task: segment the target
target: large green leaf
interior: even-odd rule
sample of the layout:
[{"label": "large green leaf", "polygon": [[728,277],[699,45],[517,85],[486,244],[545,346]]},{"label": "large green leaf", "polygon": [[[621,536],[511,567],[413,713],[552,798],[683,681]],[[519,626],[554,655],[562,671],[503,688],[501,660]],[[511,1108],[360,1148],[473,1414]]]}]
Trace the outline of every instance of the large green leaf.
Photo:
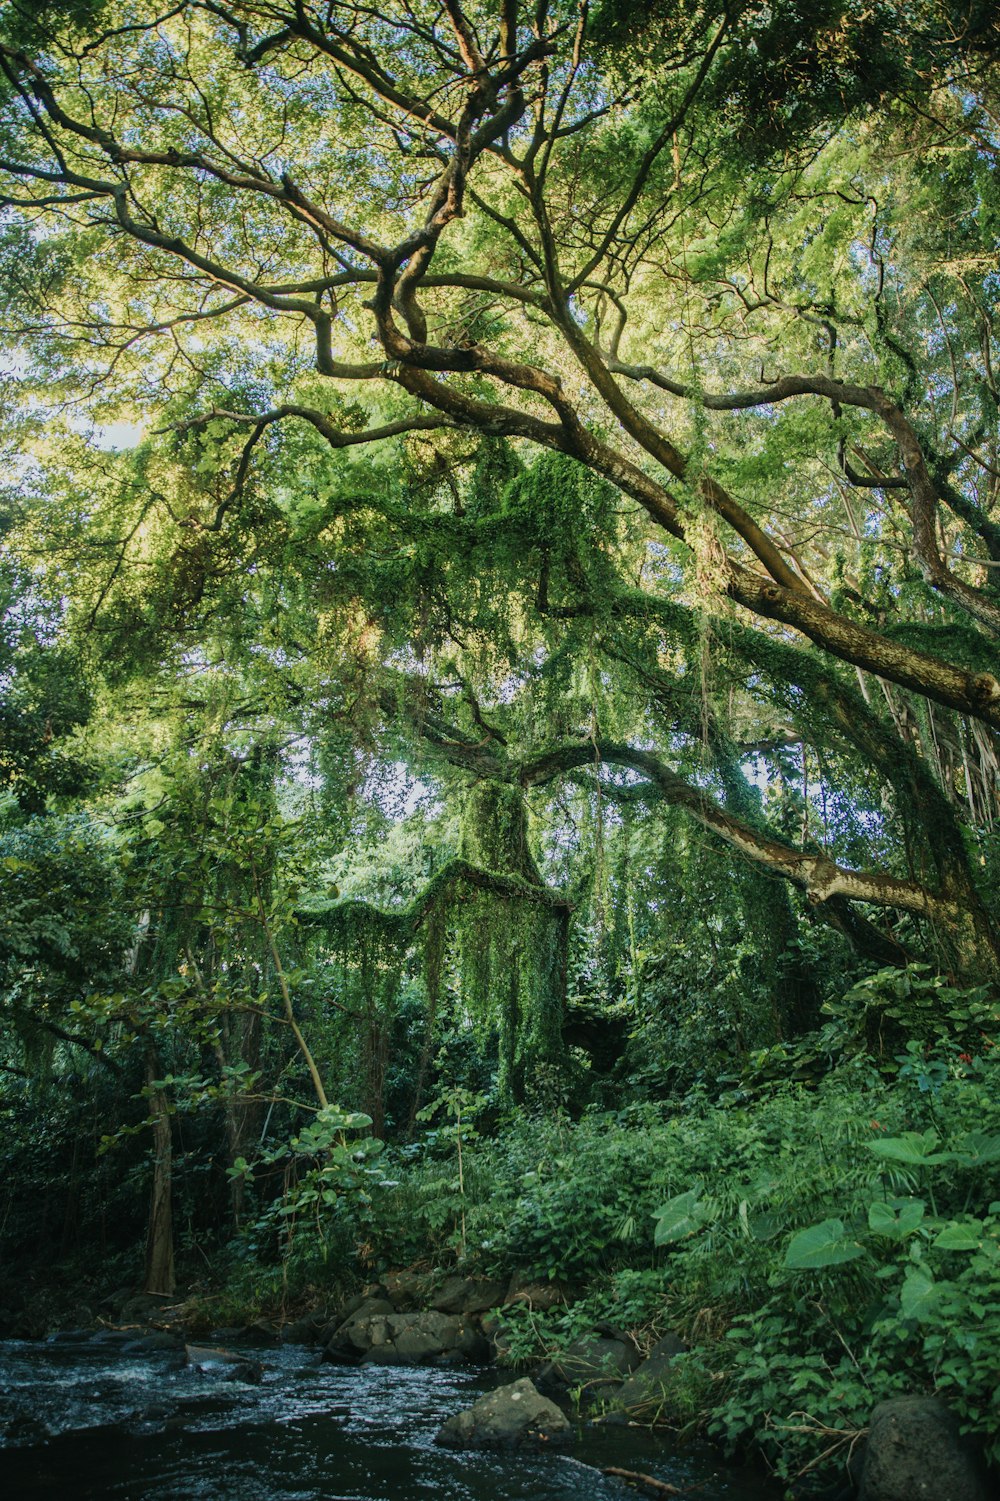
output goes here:
[{"label": "large green leaf", "polygon": [[901,1292],[900,1301],[901,1314],[903,1318],[921,1321],[931,1316],[940,1301],[942,1289],[924,1268],[915,1266],[908,1269]]},{"label": "large green leaf", "polygon": [[868,1217],[869,1228],[875,1234],[900,1242],[914,1232],[923,1220],[925,1209],[924,1201],[917,1199],[892,1199],[887,1202],[875,1201],[869,1206]]},{"label": "large green leaf", "polygon": [[785,1253],[784,1264],[786,1268],[797,1270],[818,1270],[852,1261],[863,1254],[864,1248],[855,1240],[849,1237],[843,1222],[838,1219],[828,1219],[820,1223],[798,1232],[789,1243]]},{"label": "large green leaf", "polygon": [[1000,1134],[991,1135],[979,1132],[970,1132],[956,1144],[956,1158],[963,1167],[977,1167],[1000,1162]]},{"label": "large green leaf", "polygon": [[937,1151],[940,1139],[936,1131],[931,1128],[922,1133],[906,1132],[899,1136],[868,1142],[868,1148],[878,1157],[914,1166],[936,1165],[956,1161],[956,1153],[949,1151]]},{"label": "large green leaf", "polygon": [[965,1222],[952,1222],[939,1232],[932,1243],[936,1249],[960,1251],[977,1251],[983,1243],[984,1231],[981,1221]]},{"label": "large green leaf", "polygon": [[749,1218],[749,1233],[756,1241],[765,1242],[771,1240],[784,1229],[784,1218],[775,1212],[763,1211]]},{"label": "large green leaf", "polygon": [[708,1216],[705,1207],[699,1201],[699,1190],[691,1190],[670,1199],[657,1213],[657,1222],[654,1233],[654,1243],[659,1246],[676,1242],[702,1228]]}]

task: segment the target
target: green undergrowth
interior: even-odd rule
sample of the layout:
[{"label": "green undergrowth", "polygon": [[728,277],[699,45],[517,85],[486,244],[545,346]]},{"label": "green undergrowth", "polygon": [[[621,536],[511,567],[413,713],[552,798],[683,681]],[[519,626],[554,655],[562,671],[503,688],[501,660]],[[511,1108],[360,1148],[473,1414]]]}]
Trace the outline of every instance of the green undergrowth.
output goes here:
[{"label": "green undergrowth", "polygon": [[961,993],[917,967],[870,976],[828,1011],[821,1030],[752,1055],[739,1076],[698,1083],[672,1099],[635,1101],[615,1110],[513,1112],[499,1120],[488,1094],[455,1085],[421,1112],[417,1136],[372,1155],[349,1142],[351,1192],[319,1192],[314,1168],[229,1246],[228,1315],[336,1301],[337,1293],[407,1264],[520,1280],[525,1295],[505,1309],[495,1335],[503,1360],[523,1370],[597,1328],[625,1330],[646,1348],[670,1331],[688,1344],[638,1417],[711,1438],[732,1455],[760,1454],[797,1496],[837,1483],[877,1401],[901,1393],[939,1393],[995,1463],[1000,1459],[1000,1421],[993,1396],[1000,1379],[1000,1054],[996,1007],[982,992]]},{"label": "green undergrowth", "polygon": [[[644,1417],[712,1437],[732,1454],[757,1450],[799,1494],[837,1479],[877,1400],[902,1392],[938,1392],[1000,1460],[1000,1421],[992,1398],[1000,1375],[1000,1068],[991,1040],[977,1030],[980,1048],[935,1025],[893,1038],[894,1017],[883,1015],[883,1033],[899,1051],[846,1050],[841,1039],[814,1034],[790,1054],[756,1057],[751,1078],[714,1100],[705,1088],[676,1101],[563,1117],[518,1121],[494,1137],[467,1141],[459,1195],[448,1142],[399,1158],[366,1229],[368,1251],[381,1263],[431,1256],[440,1265],[453,1253],[461,1214],[469,1269],[557,1283],[567,1301],[543,1312],[528,1299],[505,1315],[500,1341],[509,1363],[525,1366],[604,1322],[632,1332],[647,1343],[670,1329],[690,1345]],[[825,1071],[807,1075],[825,1050]]]}]

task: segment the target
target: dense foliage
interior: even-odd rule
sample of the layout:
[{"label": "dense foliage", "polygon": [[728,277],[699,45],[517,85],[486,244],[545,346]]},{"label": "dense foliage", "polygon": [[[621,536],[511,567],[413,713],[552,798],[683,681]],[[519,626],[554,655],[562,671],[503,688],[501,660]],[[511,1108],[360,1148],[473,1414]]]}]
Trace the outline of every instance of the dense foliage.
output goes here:
[{"label": "dense foliage", "polygon": [[[217,0],[11,0],[0,19],[0,376],[8,417],[0,442],[0,1081],[6,1253],[25,1271],[9,1317],[30,1333],[61,1317],[58,1287],[97,1298],[118,1280],[240,1311],[321,1297],[394,1261],[428,1259],[556,1279],[574,1301],[546,1319],[514,1316],[506,1335],[512,1360],[557,1344],[599,1317],[691,1340],[659,1417],[762,1452],[789,1477],[841,1461],[880,1393],[938,1389],[991,1445],[1000,1125],[996,1117],[1000,516],[998,37],[995,7],[975,0],[516,3]],[[42,1286],[45,1261],[76,1270]]]}]

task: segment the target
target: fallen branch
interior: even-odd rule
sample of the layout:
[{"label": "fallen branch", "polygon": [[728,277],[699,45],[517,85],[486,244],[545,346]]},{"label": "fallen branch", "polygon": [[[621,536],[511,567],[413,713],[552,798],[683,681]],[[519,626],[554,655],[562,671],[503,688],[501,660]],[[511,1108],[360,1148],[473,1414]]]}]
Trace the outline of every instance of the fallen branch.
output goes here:
[{"label": "fallen branch", "polygon": [[796,1411],[790,1414],[790,1418],[800,1418],[806,1420],[799,1424],[787,1423],[783,1424],[775,1423],[769,1419],[768,1426],[774,1428],[776,1432],[802,1434],[832,1441],[822,1451],[807,1462],[796,1474],[794,1478],[799,1480],[847,1445],[847,1463],[851,1462],[857,1444],[868,1435],[869,1428],[835,1429],[814,1418],[808,1413]]},{"label": "fallen branch", "polygon": [[653,1496],[681,1496],[691,1494],[690,1490],[682,1489],[657,1479],[647,1474],[617,1467],[603,1467],[600,1472],[606,1476],[622,1479],[626,1483],[636,1487]]}]

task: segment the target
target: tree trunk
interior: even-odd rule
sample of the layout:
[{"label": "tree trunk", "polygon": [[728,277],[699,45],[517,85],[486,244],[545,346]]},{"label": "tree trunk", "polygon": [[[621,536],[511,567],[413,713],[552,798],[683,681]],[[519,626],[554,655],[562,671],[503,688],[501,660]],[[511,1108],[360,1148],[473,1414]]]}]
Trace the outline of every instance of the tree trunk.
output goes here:
[{"label": "tree trunk", "polygon": [[147,1051],[146,1078],[149,1089],[149,1112],[152,1129],[154,1158],[153,1176],[147,1236],[145,1292],[153,1294],[173,1294],[175,1286],[173,1230],[172,1221],[172,1130],[165,1091],[151,1088],[159,1073],[157,1053],[151,1045]]}]

